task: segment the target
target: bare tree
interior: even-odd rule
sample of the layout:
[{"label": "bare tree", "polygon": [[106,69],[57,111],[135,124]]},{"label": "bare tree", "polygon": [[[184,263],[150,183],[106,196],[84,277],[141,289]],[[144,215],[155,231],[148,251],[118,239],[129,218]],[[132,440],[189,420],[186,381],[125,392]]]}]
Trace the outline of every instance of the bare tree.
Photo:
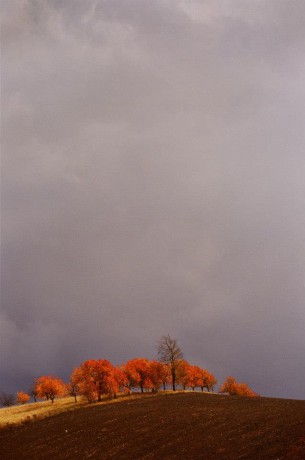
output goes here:
[{"label": "bare tree", "polygon": [[35,385],[33,385],[29,390],[29,392],[30,396],[34,399],[35,403],[37,402],[38,392],[38,390],[37,390]]},{"label": "bare tree", "polygon": [[16,400],[15,395],[10,393],[1,392],[0,395],[0,405],[4,407],[9,407],[15,404]]},{"label": "bare tree", "polygon": [[173,339],[168,335],[166,336],[162,336],[159,342],[158,347],[158,359],[169,367],[172,379],[172,387],[174,392],[176,390],[176,386],[177,372],[179,367],[180,361],[183,357],[183,353],[177,343],[177,339]]}]

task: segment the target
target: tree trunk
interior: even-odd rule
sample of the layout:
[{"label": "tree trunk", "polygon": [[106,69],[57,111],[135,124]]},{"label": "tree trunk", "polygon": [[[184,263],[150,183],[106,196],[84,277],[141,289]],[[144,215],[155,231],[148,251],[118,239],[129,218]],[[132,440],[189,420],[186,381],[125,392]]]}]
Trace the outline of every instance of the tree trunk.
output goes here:
[{"label": "tree trunk", "polygon": [[98,391],[98,402],[101,402],[101,389],[99,386]]},{"label": "tree trunk", "polygon": [[176,389],[175,381],[176,379],[175,373],[173,370],[172,375],[172,386],[174,392]]}]

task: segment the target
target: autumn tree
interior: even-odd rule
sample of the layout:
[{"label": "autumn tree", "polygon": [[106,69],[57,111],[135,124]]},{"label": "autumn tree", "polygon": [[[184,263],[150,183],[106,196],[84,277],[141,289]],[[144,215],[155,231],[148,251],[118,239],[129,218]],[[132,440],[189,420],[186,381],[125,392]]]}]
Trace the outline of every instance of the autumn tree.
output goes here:
[{"label": "autumn tree", "polygon": [[208,372],[207,371],[208,375],[206,382],[206,385],[205,385],[208,391],[214,391],[214,388],[217,383],[217,381],[216,377],[212,374]]},{"label": "autumn tree", "polygon": [[227,393],[231,395],[236,395],[237,393],[237,387],[238,385],[236,380],[232,376],[228,376],[224,383],[222,385],[219,391],[221,392],[219,393]]},{"label": "autumn tree", "polygon": [[227,393],[230,395],[247,396],[251,397],[255,397],[260,396],[252,390],[246,383],[238,383],[233,377],[229,376],[223,384],[220,389],[220,393]]},{"label": "autumn tree", "polygon": [[151,385],[152,391],[157,392],[160,388],[162,384],[164,388],[168,379],[168,370],[166,366],[162,363],[154,360],[149,362],[149,371],[148,369],[149,380]]},{"label": "autumn tree", "polygon": [[128,366],[125,364],[116,369],[116,378],[119,388],[120,388],[125,392],[126,392],[130,395],[132,390],[137,384],[138,379],[138,375],[135,370],[136,369],[132,366]]},{"label": "autumn tree", "polygon": [[67,385],[67,392],[69,395],[74,397],[75,404],[77,401],[77,396],[81,394],[81,390],[79,380],[80,382],[80,377],[78,373],[78,369],[74,369],[70,377],[70,381]]},{"label": "autumn tree", "polygon": [[53,376],[41,376],[36,380],[35,385],[38,397],[45,398],[53,403],[56,396],[64,396],[66,389],[65,385],[63,381],[57,377]]},{"label": "autumn tree", "polygon": [[205,369],[200,369],[199,374],[199,385],[202,391],[203,391],[205,387],[208,391],[213,391],[214,387],[217,383],[217,378],[216,380],[215,376]]},{"label": "autumn tree", "polygon": [[252,390],[248,385],[249,384],[244,383],[240,382],[242,383],[238,383],[238,389],[237,394],[240,396],[256,397],[260,396]]},{"label": "autumn tree", "polygon": [[163,390],[165,391],[166,390],[166,386],[170,381],[171,376],[170,371],[167,365],[163,363],[160,363],[162,367],[160,370],[161,377]]},{"label": "autumn tree", "polygon": [[[126,374],[124,371],[124,367],[122,366],[117,366],[115,367],[114,368],[114,378],[116,382],[118,390],[124,392],[128,391],[126,392],[130,393],[128,381]],[[117,396],[115,392],[114,394],[115,398]]]},{"label": "autumn tree", "polygon": [[185,360],[181,359],[177,368],[176,382],[177,381],[182,387],[184,391],[188,385],[189,387],[190,375],[190,369],[191,365]]},{"label": "autumn tree", "polygon": [[196,387],[198,387],[200,386],[201,368],[197,366],[193,365],[190,365],[188,371],[188,384],[193,390],[194,391]]},{"label": "autumn tree", "polygon": [[79,385],[80,392],[86,396],[89,402],[93,402],[96,398],[99,403],[103,394],[107,394],[113,396],[118,390],[118,384],[116,379],[114,366],[107,360],[88,360],[80,365],[80,367],[73,371],[75,378],[74,382]]},{"label": "autumn tree", "polygon": [[135,388],[139,379],[138,373],[136,371],[133,365],[126,363],[121,367],[122,373],[123,371],[122,383],[124,387],[127,391],[130,395],[132,391],[132,388]]},{"label": "autumn tree", "polygon": [[17,393],[16,398],[18,404],[23,404],[27,403],[30,399],[30,395],[24,392],[21,391]]},{"label": "autumn tree", "polygon": [[125,370],[127,378],[130,384],[130,389],[133,387],[139,387],[143,394],[145,388],[152,388],[153,385],[150,379],[150,364],[148,359],[144,358],[136,358],[128,361],[125,365]]},{"label": "autumn tree", "polygon": [[177,340],[170,337],[170,335],[162,336],[159,342],[158,347],[158,356],[159,360],[168,366],[170,370],[172,383],[172,388],[174,392],[176,389],[176,383],[177,373],[179,365],[180,360],[183,358],[183,354],[180,348],[177,343]]}]

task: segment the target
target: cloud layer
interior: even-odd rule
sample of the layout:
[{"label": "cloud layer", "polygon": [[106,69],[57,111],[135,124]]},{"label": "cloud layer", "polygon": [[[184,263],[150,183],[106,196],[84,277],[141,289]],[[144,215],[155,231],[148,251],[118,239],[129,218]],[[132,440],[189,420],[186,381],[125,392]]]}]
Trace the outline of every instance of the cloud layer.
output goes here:
[{"label": "cloud layer", "polygon": [[117,364],[138,355],[154,357],[156,341],[167,332],[177,338],[189,361],[209,368],[221,380],[231,373],[264,395],[303,398],[305,334],[304,284],[305,130],[304,2],[277,0],[163,1],[133,0],[123,1],[99,0],[9,0],[4,1],[2,68],[2,241],[1,386],[9,390],[26,389],[34,377],[47,372],[67,377],[72,368],[86,358],[106,357]]}]

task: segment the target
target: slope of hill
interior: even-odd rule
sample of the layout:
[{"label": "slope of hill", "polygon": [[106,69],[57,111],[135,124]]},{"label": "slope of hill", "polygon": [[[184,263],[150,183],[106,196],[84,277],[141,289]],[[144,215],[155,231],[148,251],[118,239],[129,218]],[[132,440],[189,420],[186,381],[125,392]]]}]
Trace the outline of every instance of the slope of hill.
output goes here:
[{"label": "slope of hill", "polygon": [[62,413],[42,420],[2,429],[0,433],[0,451],[2,460],[29,459],[111,459],[227,459],[266,459],[270,460],[283,459],[305,459],[305,401],[265,398],[249,398],[190,393],[179,393],[175,394],[165,394],[122,401],[116,404],[93,405]]},{"label": "slope of hill", "polygon": [[0,429],[4,427],[8,424],[12,424],[16,425],[31,420],[40,419],[71,410],[75,410],[88,404],[86,401],[80,401],[79,397],[77,404],[72,397],[63,397],[65,398],[56,399],[52,405],[49,401],[41,401],[34,403],[30,403],[22,405],[17,405],[6,408],[0,408]]}]

